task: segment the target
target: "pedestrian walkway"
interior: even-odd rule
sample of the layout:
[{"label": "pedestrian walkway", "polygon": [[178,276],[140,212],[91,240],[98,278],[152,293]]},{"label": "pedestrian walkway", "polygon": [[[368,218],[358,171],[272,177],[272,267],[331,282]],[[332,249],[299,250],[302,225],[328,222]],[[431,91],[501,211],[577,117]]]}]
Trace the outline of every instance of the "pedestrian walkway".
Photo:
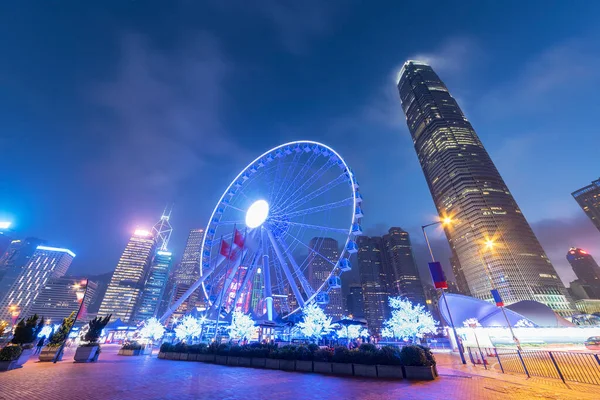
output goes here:
[{"label": "pedestrian walkway", "polygon": [[355,399],[376,400],[399,399],[491,399],[495,400],[540,398],[545,399],[572,399],[583,400],[600,398],[597,393],[573,390],[566,387],[557,387],[540,382],[523,380],[514,382],[464,370],[462,366],[455,368],[452,359],[440,359],[440,379],[431,382],[387,381],[367,379],[337,377],[306,373],[300,373],[215,365],[196,362],[160,360],[155,355],[129,357],[116,355],[118,346],[104,346],[98,363],[86,364],[75,364],[71,362],[74,349],[68,349],[62,362],[56,364],[36,362],[34,357],[21,369],[0,374],[0,400],[24,399],[28,400],[131,399],[207,399],[247,400],[262,399]]}]

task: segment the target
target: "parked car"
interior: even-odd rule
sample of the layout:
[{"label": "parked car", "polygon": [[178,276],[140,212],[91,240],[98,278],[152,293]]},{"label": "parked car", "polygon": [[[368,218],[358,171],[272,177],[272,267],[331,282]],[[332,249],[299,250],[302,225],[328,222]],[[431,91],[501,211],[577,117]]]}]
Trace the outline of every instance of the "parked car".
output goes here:
[{"label": "parked car", "polygon": [[584,343],[586,348],[590,350],[600,350],[600,336],[592,336],[594,337],[589,337]]}]

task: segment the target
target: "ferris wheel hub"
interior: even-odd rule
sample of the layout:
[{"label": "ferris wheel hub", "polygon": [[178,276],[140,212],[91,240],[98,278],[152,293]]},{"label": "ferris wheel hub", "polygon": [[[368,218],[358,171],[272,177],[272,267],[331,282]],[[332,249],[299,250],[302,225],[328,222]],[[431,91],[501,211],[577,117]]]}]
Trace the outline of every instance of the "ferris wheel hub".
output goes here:
[{"label": "ferris wheel hub", "polygon": [[262,225],[266,220],[269,214],[269,205],[267,201],[261,199],[254,202],[248,209],[246,213],[245,221],[248,228],[256,228]]}]

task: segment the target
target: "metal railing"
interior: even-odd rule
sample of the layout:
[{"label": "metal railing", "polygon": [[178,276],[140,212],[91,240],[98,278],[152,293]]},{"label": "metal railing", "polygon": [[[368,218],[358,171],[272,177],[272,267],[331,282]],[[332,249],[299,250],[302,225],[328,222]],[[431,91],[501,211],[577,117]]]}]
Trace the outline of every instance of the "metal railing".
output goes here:
[{"label": "metal railing", "polygon": [[500,369],[502,373],[514,373],[537,377],[561,379],[564,383],[568,381],[589,384],[600,385],[600,358],[598,354],[560,351],[524,350],[497,348],[475,348],[467,347],[470,360],[475,365],[482,365],[487,368]]}]

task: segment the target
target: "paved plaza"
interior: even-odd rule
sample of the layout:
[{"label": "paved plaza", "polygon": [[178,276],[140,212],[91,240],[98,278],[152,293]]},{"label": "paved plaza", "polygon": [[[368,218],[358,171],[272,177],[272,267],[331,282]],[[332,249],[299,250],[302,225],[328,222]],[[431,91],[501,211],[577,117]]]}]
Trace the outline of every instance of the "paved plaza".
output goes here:
[{"label": "paved plaza", "polygon": [[440,378],[433,382],[388,381],[335,377],[306,373],[288,372],[225,366],[195,362],[160,360],[155,355],[130,357],[116,355],[118,346],[104,346],[99,362],[90,364],[76,364],[72,362],[73,349],[69,349],[63,361],[56,364],[36,362],[34,357],[21,369],[0,374],[0,400],[29,399],[33,400],[106,399],[126,399],[130,400],[161,399],[245,399],[371,399],[375,400],[396,399],[527,399],[535,398],[552,399],[600,399],[600,388],[592,386],[569,388],[560,382],[533,380],[493,373],[486,375],[472,369],[457,367],[451,357],[440,355]]}]

